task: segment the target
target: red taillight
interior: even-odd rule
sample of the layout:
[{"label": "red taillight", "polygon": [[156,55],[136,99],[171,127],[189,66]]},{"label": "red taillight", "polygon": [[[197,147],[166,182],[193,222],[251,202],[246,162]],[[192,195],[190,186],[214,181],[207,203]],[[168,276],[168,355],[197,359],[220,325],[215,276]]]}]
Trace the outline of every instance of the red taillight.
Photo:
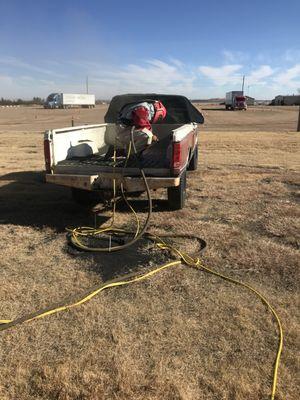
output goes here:
[{"label": "red taillight", "polygon": [[178,143],[174,142],[176,143],[173,143],[173,168],[174,170],[182,168],[181,167],[181,145],[178,141]]},{"label": "red taillight", "polygon": [[50,141],[47,139],[45,139],[44,142],[44,148],[45,166],[46,172],[49,173],[51,172],[51,162],[50,145]]}]

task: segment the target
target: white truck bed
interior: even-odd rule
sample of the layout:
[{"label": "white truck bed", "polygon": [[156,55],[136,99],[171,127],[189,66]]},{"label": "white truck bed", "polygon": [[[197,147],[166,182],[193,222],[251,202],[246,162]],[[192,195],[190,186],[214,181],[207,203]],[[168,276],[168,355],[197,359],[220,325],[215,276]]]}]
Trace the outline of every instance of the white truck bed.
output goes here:
[{"label": "white truck bed", "polygon": [[[116,128],[116,124],[108,124],[90,125],[45,131],[45,141],[48,145],[51,172],[46,175],[47,182],[89,190],[111,188],[113,179],[118,183],[122,181],[127,191],[143,190],[144,185],[141,179],[139,165],[143,168],[146,175],[150,177],[149,186],[153,188],[177,186],[180,178],[172,176],[172,150],[174,142],[182,142],[190,134],[194,135],[197,125],[192,123],[183,125],[175,124],[153,126],[153,130],[159,138],[159,142],[153,144],[143,152],[138,164],[136,159],[133,155],[128,161],[124,169],[125,156],[117,158],[116,166],[112,160],[105,160],[105,156],[109,146],[114,144]],[[188,153],[185,159],[188,163]]]},{"label": "white truck bed", "polygon": [[[125,158],[118,158],[116,167],[113,167],[113,162],[103,160],[109,147],[114,144],[116,124],[100,124],[98,125],[90,125],[53,130],[45,132],[45,139],[49,141],[50,147],[51,170],[55,174],[95,174],[98,172],[117,172],[123,170]],[[151,145],[148,149],[144,151],[139,164],[144,168],[146,173],[156,176],[170,176],[170,166],[172,154],[172,145],[173,139],[177,137],[181,139],[182,135],[187,131],[191,132],[194,128],[193,124],[189,124],[181,126],[168,124],[154,126],[154,130],[160,141]],[[139,175],[139,169],[135,157],[131,157],[128,162],[125,172],[126,175]]]}]

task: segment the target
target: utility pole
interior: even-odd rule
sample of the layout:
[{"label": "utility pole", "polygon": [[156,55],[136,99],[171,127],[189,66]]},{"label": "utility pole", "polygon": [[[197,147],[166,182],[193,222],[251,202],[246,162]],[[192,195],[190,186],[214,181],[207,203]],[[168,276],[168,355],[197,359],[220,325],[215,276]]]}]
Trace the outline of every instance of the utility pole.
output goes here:
[{"label": "utility pole", "polygon": [[299,107],[298,121],[297,132],[300,132],[300,105]]},{"label": "utility pole", "polygon": [[89,91],[89,79],[87,75],[86,77],[86,92],[88,95]]},{"label": "utility pole", "polygon": [[244,92],[244,87],[245,79],[245,75],[243,75],[242,88],[242,92]]}]

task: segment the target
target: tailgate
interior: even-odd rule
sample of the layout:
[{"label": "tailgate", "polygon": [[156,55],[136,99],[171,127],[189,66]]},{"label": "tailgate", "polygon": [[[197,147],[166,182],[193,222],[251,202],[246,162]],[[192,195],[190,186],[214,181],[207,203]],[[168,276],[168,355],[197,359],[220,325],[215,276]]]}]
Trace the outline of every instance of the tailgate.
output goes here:
[{"label": "tailgate", "polygon": [[[109,173],[107,172],[96,175],[81,175],[59,174],[46,174],[46,182],[71,187],[87,190],[93,190],[112,189],[113,185],[113,180],[115,180],[117,188],[120,188],[121,182],[127,192],[144,191],[145,189],[145,183],[141,177],[124,176],[120,173]],[[178,186],[180,182],[180,177],[147,177],[147,182],[150,189],[155,189]]]},{"label": "tailgate", "polygon": [[49,130],[45,132],[44,139],[45,163],[47,172],[53,171],[62,161],[70,159],[73,157],[80,157],[89,156],[97,153],[101,154],[106,152],[108,148],[107,140],[107,136],[109,136],[112,124],[99,124],[95,125],[88,125],[59,129]]}]

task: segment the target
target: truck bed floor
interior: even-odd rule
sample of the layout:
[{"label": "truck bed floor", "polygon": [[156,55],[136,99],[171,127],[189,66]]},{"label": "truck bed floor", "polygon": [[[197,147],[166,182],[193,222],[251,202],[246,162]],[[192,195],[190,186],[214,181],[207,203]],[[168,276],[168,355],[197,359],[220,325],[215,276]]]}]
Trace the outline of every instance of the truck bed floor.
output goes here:
[{"label": "truck bed floor", "polygon": [[[154,144],[144,151],[139,156],[139,163],[142,168],[168,168],[170,163],[168,160],[167,155],[166,141],[162,140],[162,141]],[[95,154],[87,157],[75,157],[58,162],[57,167],[73,167],[78,166],[82,167],[86,166],[97,167],[113,167],[114,163],[113,159],[106,160],[104,155]],[[135,156],[131,156],[127,163],[127,168],[138,168],[139,166]],[[125,156],[118,156],[116,162],[115,166],[121,168],[124,166],[126,158]]]}]

